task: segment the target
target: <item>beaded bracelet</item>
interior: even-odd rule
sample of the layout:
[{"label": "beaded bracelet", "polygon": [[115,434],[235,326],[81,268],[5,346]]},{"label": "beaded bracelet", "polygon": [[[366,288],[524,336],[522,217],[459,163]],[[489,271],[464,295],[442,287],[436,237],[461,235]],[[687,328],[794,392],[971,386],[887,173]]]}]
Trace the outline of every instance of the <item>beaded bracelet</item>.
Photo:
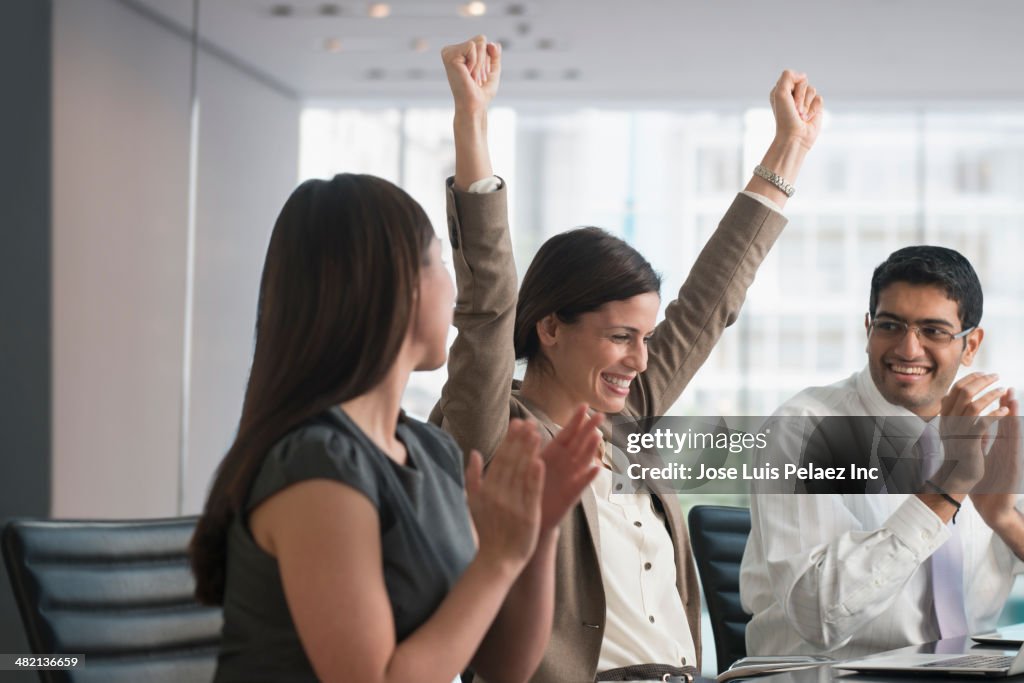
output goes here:
[{"label": "beaded bracelet", "polygon": [[961,508],[962,504],[954,498],[946,491],[930,480],[926,480],[924,483],[929,486],[946,501],[955,507],[955,511],[952,517],[952,522],[956,524],[956,517]]}]

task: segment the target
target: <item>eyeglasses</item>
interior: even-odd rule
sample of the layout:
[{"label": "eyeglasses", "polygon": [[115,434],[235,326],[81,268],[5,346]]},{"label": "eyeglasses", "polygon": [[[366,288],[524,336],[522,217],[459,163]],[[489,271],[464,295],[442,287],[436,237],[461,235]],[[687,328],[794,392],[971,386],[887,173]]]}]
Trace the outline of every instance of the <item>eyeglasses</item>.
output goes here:
[{"label": "eyeglasses", "polygon": [[922,344],[938,347],[947,346],[957,339],[963,338],[974,330],[976,326],[965,329],[957,333],[953,333],[939,327],[924,325],[911,325],[901,321],[885,319],[874,319],[869,324],[870,333],[880,339],[891,340],[903,339],[909,330],[913,330]]}]

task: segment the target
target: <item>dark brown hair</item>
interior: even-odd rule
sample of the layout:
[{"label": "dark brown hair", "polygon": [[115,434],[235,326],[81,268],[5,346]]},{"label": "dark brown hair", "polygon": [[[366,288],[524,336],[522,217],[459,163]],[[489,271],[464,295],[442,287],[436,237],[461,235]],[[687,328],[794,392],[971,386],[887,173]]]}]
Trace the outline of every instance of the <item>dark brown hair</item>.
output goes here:
[{"label": "dark brown hair", "polygon": [[903,247],[894,252],[876,268],[872,276],[869,300],[869,314],[874,317],[881,292],[893,283],[902,282],[917,285],[934,285],[943,289],[949,299],[957,303],[961,325],[963,329],[979,326],[983,310],[983,291],[978,276],[969,261],[957,251],[944,247],[925,245]]},{"label": "dark brown hair", "polygon": [[517,303],[514,340],[516,358],[530,361],[539,358],[540,347],[535,325],[552,312],[562,321],[572,324],[581,314],[596,310],[606,303],[626,299],[649,292],[660,293],[661,279],[647,260],[626,242],[597,227],[584,227],[561,233],[547,240],[538,251],[527,271],[520,289]]},{"label": "dark brown hair", "polygon": [[277,220],[267,250],[259,294],[254,355],[236,438],[218,469],[190,546],[191,565],[197,581],[196,596],[206,604],[220,604],[224,597],[228,529],[235,515],[240,514],[255,476],[269,447],[293,428],[330,407],[369,391],[385,377],[402,344],[413,312],[420,267],[434,234],[425,212],[407,193],[385,180],[366,175],[341,174],[329,181],[311,180],[300,185],[287,200]]}]

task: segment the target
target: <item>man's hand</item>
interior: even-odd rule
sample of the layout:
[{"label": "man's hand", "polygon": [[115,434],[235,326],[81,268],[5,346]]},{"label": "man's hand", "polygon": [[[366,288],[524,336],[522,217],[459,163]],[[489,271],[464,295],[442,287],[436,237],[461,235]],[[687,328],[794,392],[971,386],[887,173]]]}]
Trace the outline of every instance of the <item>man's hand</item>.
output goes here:
[{"label": "man's hand", "polygon": [[[944,453],[944,462],[931,480],[952,495],[962,497],[973,490],[985,475],[985,432],[999,419],[1009,414],[1010,407],[1003,400],[1009,389],[985,390],[998,380],[998,375],[976,372],[967,375],[955,383],[948,394],[942,399],[940,431]],[[1000,406],[986,415],[982,414],[997,402]]]},{"label": "man's hand", "polygon": [[486,112],[488,106],[497,92],[501,73],[501,45],[487,42],[485,36],[479,35],[463,43],[447,46],[442,49],[441,54],[454,101],[456,113],[475,115]]},{"label": "man's hand", "polygon": [[1005,417],[999,420],[997,430],[984,461],[984,475],[971,492],[971,500],[986,524],[997,531],[1020,521],[1020,515],[1016,509],[1017,495],[1020,490],[1023,468],[1021,463],[1022,452],[1019,404],[1012,389],[1008,389],[1000,398],[1000,409],[1006,411]]}]

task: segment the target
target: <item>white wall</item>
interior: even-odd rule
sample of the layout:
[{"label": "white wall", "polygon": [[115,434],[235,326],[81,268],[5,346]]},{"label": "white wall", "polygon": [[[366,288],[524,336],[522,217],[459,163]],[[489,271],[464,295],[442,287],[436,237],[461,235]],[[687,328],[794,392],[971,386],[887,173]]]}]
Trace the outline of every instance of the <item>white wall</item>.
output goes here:
[{"label": "white wall", "polygon": [[201,509],[212,473],[232,441],[240,414],[244,390],[250,366],[258,289],[267,243],[278,213],[298,181],[299,103],[271,91],[214,58],[201,56],[199,64],[200,129],[193,355],[188,459],[184,512],[193,514]]},{"label": "white wall", "polygon": [[[140,517],[178,514],[179,437],[185,296],[191,47],[184,38],[116,0],[57,0],[54,5],[54,106],[53,515],[59,517]],[[190,447],[208,463],[218,458],[235,425],[250,350],[256,286],[267,236],[278,206],[296,182],[299,104],[212,57],[201,57],[199,78],[202,101],[199,205],[196,250],[195,390],[203,396],[193,404],[197,418]],[[254,306],[239,310],[238,299],[252,301]]]}]

